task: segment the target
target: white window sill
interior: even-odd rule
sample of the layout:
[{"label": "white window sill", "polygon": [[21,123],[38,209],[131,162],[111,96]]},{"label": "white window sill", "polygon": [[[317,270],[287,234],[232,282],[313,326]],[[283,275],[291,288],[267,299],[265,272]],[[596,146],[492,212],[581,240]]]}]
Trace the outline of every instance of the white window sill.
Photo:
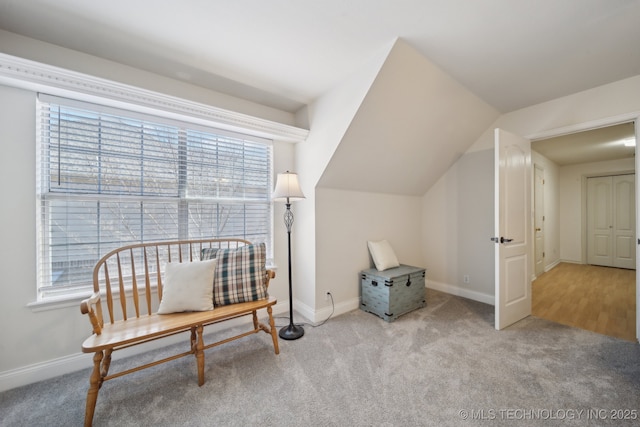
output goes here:
[{"label": "white window sill", "polygon": [[40,312],[65,308],[72,307],[77,307],[79,311],[80,302],[84,299],[88,298],[93,292],[84,292],[55,297],[51,297],[41,300],[32,302],[27,304],[27,307],[31,309],[32,312]]}]

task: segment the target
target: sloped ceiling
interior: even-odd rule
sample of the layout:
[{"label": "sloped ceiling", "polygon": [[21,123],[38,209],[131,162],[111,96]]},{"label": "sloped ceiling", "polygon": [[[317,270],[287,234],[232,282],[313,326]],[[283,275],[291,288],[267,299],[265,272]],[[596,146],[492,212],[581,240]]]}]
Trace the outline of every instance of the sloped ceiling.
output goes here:
[{"label": "sloped ceiling", "polygon": [[499,116],[499,112],[476,96],[428,60],[405,41],[399,39],[392,48],[386,60],[319,181],[318,187],[368,192],[419,196],[424,194],[451,165],[456,161]]},{"label": "sloped ceiling", "polygon": [[399,1],[343,0],[182,0],[178,1],[132,0],[91,1],[79,0],[0,0],[0,29],[100,57],[290,112],[297,111],[331,89],[365,62],[389,41],[398,36],[410,41],[416,49],[487,102],[504,113],[640,74],[640,24],[640,2],[636,0],[406,0]]}]

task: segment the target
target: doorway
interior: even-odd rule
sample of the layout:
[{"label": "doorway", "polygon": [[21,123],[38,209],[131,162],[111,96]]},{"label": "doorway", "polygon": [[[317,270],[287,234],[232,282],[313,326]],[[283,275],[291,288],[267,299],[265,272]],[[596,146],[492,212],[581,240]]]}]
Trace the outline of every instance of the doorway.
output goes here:
[{"label": "doorway", "polygon": [[540,275],[532,284],[532,315],[555,322],[634,342],[636,337],[635,274],[634,270],[606,267],[585,264],[561,263],[551,270]]},{"label": "doorway", "polygon": [[[633,121],[611,126],[579,132],[532,142],[532,151],[538,154],[534,162],[543,178],[543,214],[534,211],[534,218],[542,218],[542,228],[544,232],[543,249],[536,247],[537,238],[534,243],[535,253],[544,252],[543,268],[538,267],[536,277],[548,280],[551,272],[563,272],[562,278],[554,278],[557,282],[570,287],[572,283],[584,282],[584,276],[571,269],[563,268],[574,263],[576,267],[588,267],[587,194],[587,176],[631,174],[635,173],[635,148],[628,143],[635,140],[635,126]],[[594,310],[594,303],[586,308],[580,297],[570,298],[564,307],[560,306],[561,298],[557,297],[550,299],[553,311],[549,305],[542,311],[538,299],[543,299],[535,280],[532,286],[533,296],[532,306],[534,315],[545,316],[551,311],[576,318],[587,319],[586,313]],[[633,333],[637,338],[636,277],[634,270],[627,270],[626,274],[616,275],[617,280],[627,281],[625,289],[631,289],[632,295],[626,295],[634,302],[631,322]],[[599,329],[584,327],[601,333],[606,333],[606,314],[602,314]],[[601,274],[601,286],[616,272],[615,268]],[[630,214],[634,223],[632,242],[635,253],[635,199]],[[635,268],[636,259],[634,252],[631,265],[627,264],[627,268]],[[571,323],[560,319],[548,319],[562,323]],[[628,313],[629,307],[619,307]],[[536,180],[534,176],[534,192]],[[578,310],[586,310],[582,314]]]}]

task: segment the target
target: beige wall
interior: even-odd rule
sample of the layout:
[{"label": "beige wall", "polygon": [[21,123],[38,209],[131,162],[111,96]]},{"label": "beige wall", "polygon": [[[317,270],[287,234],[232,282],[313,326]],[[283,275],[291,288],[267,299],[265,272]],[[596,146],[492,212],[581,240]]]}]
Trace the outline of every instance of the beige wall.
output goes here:
[{"label": "beige wall", "polygon": [[317,307],[326,307],[324,293],[317,290],[318,264],[322,262],[322,252],[318,253],[323,246],[321,239],[331,232],[317,227],[318,211],[323,211],[325,207],[318,205],[316,192],[319,180],[343,138],[387,55],[391,45],[381,50],[380,54],[340,84],[319,98],[308,107],[298,113],[300,122],[308,121],[309,129],[313,129],[305,142],[296,145],[295,163],[306,199],[298,202],[294,205],[296,220],[292,235],[293,245],[293,281],[295,309],[313,322],[323,318],[317,311]]},{"label": "beige wall", "polygon": [[[325,291],[335,292],[336,302],[344,311],[354,306],[358,292],[357,272],[367,265],[366,239],[388,238],[397,251],[401,261],[426,267],[428,282],[482,301],[492,299],[492,274],[489,238],[494,232],[488,222],[493,189],[490,178],[493,127],[499,126],[514,133],[529,136],[560,128],[606,120],[610,117],[640,113],[640,76],[501,116],[449,170],[422,196],[402,196],[316,188],[317,183],[340,142],[380,66],[379,58],[295,117],[288,114],[202,90],[188,85],[94,58],[21,39],[9,40],[0,36],[0,51],[15,54],[26,52],[25,57],[72,68],[179,96],[224,107],[231,106],[238,111],[291,124],[308,121],[312,131],[307,141],[295,145],[275,143],[275,171],[298,170],[307,199],[295,203],[294,246],[294,295],[313,320],[326,312]],[[0,86],[0,139],[5,155],[0,158],[2,206],[0,215],[0,235],[4,244],[0,261],[0,315],[1,325],[20,325],[0,328],[0,386],[13,383],[14,377],[23,382],[33,373],[35,379],[43,379],[43,372],[59,373],[88,366],[89,356],[79,355],[80,343],[89,330],[88,322],[80,314],[77,305],[36,313],[25,305],[35,300],[35,133],[34,92]],[[284,304],[288,297],[286,267],[286,233],[281,221],[283,206],[275,209],[274,234],[278,275],[270,290]],[[471,282],[463,287],[459,281],[464,274],[471,275]],[[448,117],[448,125],[459,124],[461,117]]]},{"label": "beige wall", "polygon": [[420,235],[421,197],[360,192],[319,188],[316,192],[316,226],[320,232],[317,238],[317,272],[315,290],[317,303],[316,308],[325,313],[330,303],[325,301],[325,292],[330,291],[339,305],[339,312],[348,311],[359,307],[360,287],[359,274],[361,270],[373,267],[367,247],[367,241],[388,240],[397,256],[400,263],[422,267],[423,258]]},{"label": "beige wall", "polygon": [[[368,266],[367,240],[384,239],[390,240],[402,263],[429,268],[433,261],[425,259],[421,235],[422,197],[424,192],[472,143],[483,130],[499,116],[498,112],[465,88],[404,41],[398,39],[386,56],[382,55],[360,72],[365,76],[350,81],[323,97],[314,107],[332,105],[324,114],[316,114],[314,118],[330,131],[320,138],[326,128],[311,121],[311,136],[297,151],[297,165],[308,165],[315,170],[322,164],[322,176],[317,184],[312,226],[315,230],[315,272],[301,282],[315,293],[315,303],[306,311],[315,319],[322,319],[327,304],[323,296],[331,286],[340,288],[338,313],[357,307],[359,292],[358,272]],[[331,147],[331,157],[319,156],[311,150],[313,143],[320,147]],[[350,100],[343,105],[327,104],[328,100],[346,98]],[[475,260],[474,265],[482,269],[487,266]],[[464,167],[459,172],[463,174],[473,169]],[[457,113],[465,117],[458,121]],[[464,194],[475,195],[474,190]],[[476,232],[472,224],[469,231]],[[462,197],[462,205],[468,197]],[[345,231],[335,234],[336,229]],[[312,303],[310,298],[303,303]]]},{"label": "beige wall", "polygon": [[[494,246],[490,239],[493,235],[494,213],[494,151],[490,149],[465,153],[423,197],[422,234],[424,253],[424,264],[428,270],[427,279],[428,287],[442,291],[488,303],[492,303],[494,283]],[[469,283],[464,283],[464,276],[469,276]]]},{"label": "beige wall", "polygon": [[606,174],[613,174],[621,172],[635,172],[635,158],[628,159],[581,164],[561,167],[559,174],[559,183],[560,253],[560,260],[578,263],[586,263],[585,206],[586,202],[585,177]]},{"label": "beige wall", "polygon": [[173,96],[264,119],[293,126],[297,125],[295,115],[291,113],[272,108],[192,85],[187,82],[171,79],[155,74],[119,64],[111,61],[39,41],[2,30],[0,30],[0,52],[93,76],[98,77]]},{"label": "beige wall", "polygon": [[[0,157],[0,193],[4,199],[0,211],[0,235],[2,239],[0,259],[0,270],[3,274],[0,283],[0,322],[0,382],[0,391],[7,384],[13,384],[13,377],[19,376],[21,382],[30,371],[12,372],[19,369],[43,363],[60,364],[52,371],[60,373],[89,366],[90,355],[79,355],[81,344],[91,330],[89,320],[81,314],[77,300],[53,309],[44,309],[27,305],[36,301],[36,204],[35,195],[36,159],[35,112],[36,92],[0,85],[0,141],[4,155]],[[276,142],[274,146],[274,167],[282,170],[292,168],[294,145],[290,143]],[[275,280],[271,282],[270,292],[279,299],[278,311],[285,311],[288,295],[286,275],[281,270]],[[275,221],[274,227],[276,235],[274,247],[276,265],[286,265],[286,243],[276,237],[286,235],[281,221]],[[281,207],[277,205],[275,214],[282,213]],[[37,373],[34,380],[42,379],[41,373]]]},{"label": "beige wall", "polygon": [[[509,113],[503,115],[481,135],[467,153],[486,150],[493,150],[493,129],[499,127],[516,134],[531,138],[539,138],[631,120],[640,116],[640,76],[631,78]],[[458,195],[465,183],[460,182],[458,172],[460,160],[444,174],[440,179],[424,196],[424,207],[422,228],[425,259],[424,264],[431,268],[427,280],[427,286],[486,302],[493,302],[494,291],[484,286],[493,280],[489,272],[468,284],[461,283],[461,275],[465,274],[461,269],[457,255],[462,249],[459,240],[450,238],[457,235],[459,224],[467,221],[477,213],[462,209],[458,204]],[[482,253],[487,250],[486,239],[493,235],[493,227],[487,226],[480,237],[474,240],[466,240],[464,243],[472,253]],[[493,197],[493,188],[486,188],[486,197]]]},{"label": "beige wall", "polygon": [[[0,235],[3,242],[0,259],[0,295],[0,322],[4,327],[0,328],[0,390],[90,366],[91,355],[80,354],[80,346],[91,330],[88,319],[81,315],[77,299],[54,307],[28,306],[36,301],[36,228],[35,171],[36,159],[35,106],[37,93],[33,90],[22,89],[0,84],[0,141],[4,155],[0,157],[1,191],[3,202],[0,211]],[[46,59],[56,52],[55,64],[70,69],[96,71],[96,75],[102,75],[120,82],[146,84],[147,89],[160,88],[167,94],[172,94],[184,99],[210,103],[219,108],[221,104],[237,107],[236,112],[255,113],[258,118],[281,119],[281,123],[289,125],[296,122],[294,115],[240,100],[233,100],[226,96],[99,59],[26,39],[7,37],[3,32],[0,36],[0,52],[15,54],[24,51],[26,58]],[[295,169],[295,144],[275,141],[274,146],[274,171]],[[280,300],[276,312],[287,311],[288,285],[286,274],[280,269],[276,278],[271,282],[270,292]],[[285,266],[287,262],[286,240],[276,238],[287,235],[281,220],[274,222],[274,253],[276,266]],[[276,205],[275,214],[282,218],[282,205]]]}]

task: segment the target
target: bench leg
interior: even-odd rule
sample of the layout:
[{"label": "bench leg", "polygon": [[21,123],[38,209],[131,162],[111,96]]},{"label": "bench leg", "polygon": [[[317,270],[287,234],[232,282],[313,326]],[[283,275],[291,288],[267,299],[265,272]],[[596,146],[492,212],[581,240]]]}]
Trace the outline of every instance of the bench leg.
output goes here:
[{"label": "bench leg", "polygon": [[191,353],[195,355],[197,350],[197,342],[196,327],[191,327],[191,332],[190,343]]},{"label": "bench leg", "polygon": [[258,330],[259,328],[259,324],[257,315],[257,311],[255,309],[252,313],[253,322],[254,330]]},{"label": "bench leg", "polygon": [[[270,305],[267,309],[268,314],[269,318],[269,322],[271,333],[272,338],[274,346],[275,354],[279,354],[278,334],[275,326],[275,322],[272,313],[272,308]],[[255,316],[255,311],[254,314]]]},{"label": "bench leg", "polygon": [[204,351],[203,330],[203,326],[199,324],[196,328],[197,338],[197,342],[195,348],[195,354],[197,362],[198,376],[198,385],[201,386],[205,383],[204,370]]},{"label": "bench leg", "polygon": [[90,378],[90,386],[87,395],[84,426],[87,427],[91,427],[93,418],[99,390],[103,381],[103,377],[101,373],[102,367],[103,351],[95,352],[93,359],[94,365]]},{"label": "bench leg", "polygon": [[102,378],[105,378],[108,374],[110,366],[112,353],[114,351],[111,349],[107,349],[104,353],[104,357],[102,362],[102,366],[101,373]]}]

